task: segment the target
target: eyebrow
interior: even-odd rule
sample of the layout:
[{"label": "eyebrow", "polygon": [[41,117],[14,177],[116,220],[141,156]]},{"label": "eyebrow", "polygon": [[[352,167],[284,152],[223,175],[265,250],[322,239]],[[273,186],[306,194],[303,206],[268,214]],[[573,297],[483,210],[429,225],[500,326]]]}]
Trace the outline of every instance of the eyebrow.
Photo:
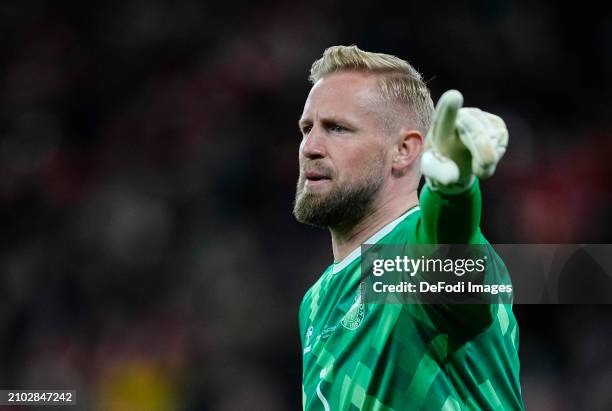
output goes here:
[{"label": "eyebrow", "polygon": [[[321,123],[326,124],[340,124],[348,126],[357,127],[354,123],[349,120],[345,119],[335,116],[327,116],[329,117],[324,117],[320,119]],[[311,119],[306,118],[302,118],[298,120],[298,127],[303,127],[304,125],[308,125],[313,123]]]}]

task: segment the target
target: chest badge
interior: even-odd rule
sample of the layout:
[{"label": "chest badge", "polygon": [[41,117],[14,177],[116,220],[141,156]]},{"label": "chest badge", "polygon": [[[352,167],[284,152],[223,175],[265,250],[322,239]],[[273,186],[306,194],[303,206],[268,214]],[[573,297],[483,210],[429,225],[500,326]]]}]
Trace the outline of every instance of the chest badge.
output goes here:
[{"label": "chest badge", "polygon": [[345,315],[341,321],[341,325],[345,328],[349,330],[354,330],[358,328],[363,320],[365,313],[365,308],[361,301],[361,297],[360,293],[358,293],[351,307]]}]

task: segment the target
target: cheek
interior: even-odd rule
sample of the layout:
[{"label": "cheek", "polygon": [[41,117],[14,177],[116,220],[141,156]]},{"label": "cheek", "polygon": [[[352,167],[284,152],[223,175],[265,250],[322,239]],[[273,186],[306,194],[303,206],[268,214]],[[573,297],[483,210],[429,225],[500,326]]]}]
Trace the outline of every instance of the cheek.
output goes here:
[{"label": "cheek", "polygon": [[378,173],[381,167],[381,163],[383,164],[386,162],[385,155],[382,151],[381,147],[374,146],[364,150],[362,146],[357,150],[345,150],[342,154],[342,165],[338,164],[338,168],[341,181],[360,181],[366,176],[368,176],[374,172]]}]

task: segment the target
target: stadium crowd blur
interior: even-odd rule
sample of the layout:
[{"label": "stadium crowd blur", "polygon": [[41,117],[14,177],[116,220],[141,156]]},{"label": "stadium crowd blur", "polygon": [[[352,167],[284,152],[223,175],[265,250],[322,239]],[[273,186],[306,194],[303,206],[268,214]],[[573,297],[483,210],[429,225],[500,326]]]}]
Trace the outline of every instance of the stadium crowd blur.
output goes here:
[{"label": "stadium crowd blur", "polygon": [[[412,62],[428,81],[435,101],[448,87],[462,90],[467,104],[502,115],[511,134],[509,150],[494,179],[483,183],[485,236],[493,243],[612,243],[610,208],[612,125],[609,114],[612,83],[612,24],[601,6],[572,7],[505,0],[439,4],[420,2],[389,8],[366,0],[345,4],[317,1],[302,5],[277,1],[250,8],[239,2],[179,2],[141,0],[94,6],[85,2],[10,2],[0,5],[1,56],[0,91],[0,373],[0,388],[62,388],[78,390],[78,409],[131,410],[297,410],[301,400],[301,356],[297,324],[299,298],[332,260],[328,233],[297,224],[291,214],[300,137],[296,124],[309,88],[306,71],[328,45],[354,43],[367,50],[394,53]],[[527,407],[535,410],[612,409],[612,310],[610,306],[523,306],[514,307],[521,329],[522,386]]]}]

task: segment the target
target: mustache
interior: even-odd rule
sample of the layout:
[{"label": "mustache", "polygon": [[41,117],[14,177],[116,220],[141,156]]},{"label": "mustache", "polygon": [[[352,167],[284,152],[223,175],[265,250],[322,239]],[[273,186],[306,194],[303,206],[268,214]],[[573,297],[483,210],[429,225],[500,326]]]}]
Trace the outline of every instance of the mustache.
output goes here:
[{"label": "mustache", "polygon": [[335,174],[331,168],[319,162],[310,162],[306,163],[303,163],[300,169],[300,177],[303,178],[307,172],[313,172],[329,178],[333,178]]}]

